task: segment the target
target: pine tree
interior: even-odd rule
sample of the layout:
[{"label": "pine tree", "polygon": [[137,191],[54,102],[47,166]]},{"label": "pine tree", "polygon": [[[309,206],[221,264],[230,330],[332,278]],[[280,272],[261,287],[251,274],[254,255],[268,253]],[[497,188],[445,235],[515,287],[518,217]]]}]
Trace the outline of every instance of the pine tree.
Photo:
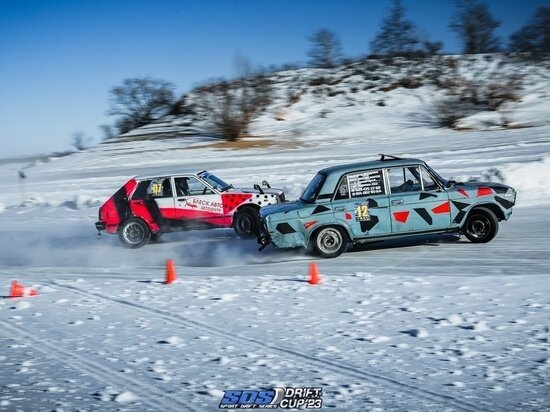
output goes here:
[{"label": "pine tree", "polygon": [[394,56],[405,55],[415,51],[415,48],[419,42],[416,26],[410,21],[405,18],[405,10],[400,0],[393,0],[393,4],[389,15],[383,21],[380,30],[375,38],[371,43],[371,51],[376,54],[381,54]]},{"label": "pine tree", "polygon": [[509,47],[511,51],[532,53],[539,55],[550,54],[550,7],[539,7],[528,23],[510,37]]},{"label": "pine tree", "polygon": [[309,37],[308,39],[312,44],[312,46],[308,53],[310,59],[310,63],[313,67],[324,68],[328,68],[335,67],[338,63],[341,56],[341,47],[340,42],[336,34],[325,28],[319,30]]},{"label": "pine tree", "polygon": [[450,26],[451,29],[457,33],[463,44],[463,53],[468,54],[491,53],[500,51],[500,40],[494,34],[495,29],[500,26],[500,22],[492,17],[489,11],[487,4],[478,2],[474,0],[457,0],[457,12],[453,17]]}]

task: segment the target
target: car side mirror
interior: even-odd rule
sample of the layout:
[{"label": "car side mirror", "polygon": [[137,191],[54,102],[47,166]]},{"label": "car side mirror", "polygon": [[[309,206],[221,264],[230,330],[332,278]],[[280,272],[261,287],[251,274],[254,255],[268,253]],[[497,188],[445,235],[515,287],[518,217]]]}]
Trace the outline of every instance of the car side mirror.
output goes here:
[{"label": "car side mirror", "polygon": [[458,183],[454,180],[448,180],[447,183],[446,187],[449,188],[457,184]]}]

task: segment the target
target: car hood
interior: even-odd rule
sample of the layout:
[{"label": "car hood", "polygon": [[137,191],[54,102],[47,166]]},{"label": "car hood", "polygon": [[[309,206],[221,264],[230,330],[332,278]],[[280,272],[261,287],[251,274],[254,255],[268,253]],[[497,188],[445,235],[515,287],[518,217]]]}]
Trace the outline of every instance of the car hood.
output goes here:
[{"label": "car hood", "polygon": [[513,189],[512,187],[505,185],[501,183],[493,182],[459,182],[454,185],[458,188],[471,189],[476,189],[482,187],[488,187],[494,190],[498,193],[505,193],[509,189]]},{"label": "car hood", "polygon": [[[252,187],[239,187],[237,188],[233,188],[227,191],[227,193],[255,193],[253,194],[261,193],[260,191]],[[283,191],[282,189],[272,188],[262,188],[263,192],[266,194],[280,195],[284,192]]]}]

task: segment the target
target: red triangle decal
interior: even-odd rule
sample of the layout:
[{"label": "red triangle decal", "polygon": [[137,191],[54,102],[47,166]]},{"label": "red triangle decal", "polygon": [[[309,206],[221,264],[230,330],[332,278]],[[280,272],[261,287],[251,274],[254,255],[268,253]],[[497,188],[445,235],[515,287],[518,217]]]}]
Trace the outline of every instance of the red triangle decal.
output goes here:
[{"label": "red triangle decal", "polygon": [[491,188],[487,187],[479,187],[477,191],[477,195],[478,197],[489,196],[493,194],[493,192]]},{"label": "red triangle decal", "polygon": [[406,223],[407,220],[410,212],[408,211],[400,211],[398,212],[393,212],[394,218],[397,221],[402,223]]},{"label": "red triangle decal", "polygon": [[457,192],[464,196],[465,197],[469,197],[468,193],[464,190],[465,189],[460,188],[456,190],[458,191]]},{"label": "red triangle decal", "polygon": [[450,213],[450,203],[451,202],[447,201],[436,207],[432,209],[432,212],[435,214],[443,214]]}]

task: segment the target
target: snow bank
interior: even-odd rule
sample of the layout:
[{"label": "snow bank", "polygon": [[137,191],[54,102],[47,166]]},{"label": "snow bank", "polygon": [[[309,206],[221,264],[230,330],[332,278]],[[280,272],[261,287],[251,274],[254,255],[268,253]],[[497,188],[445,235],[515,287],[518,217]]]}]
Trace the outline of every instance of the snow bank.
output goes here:
[{"label": "snow bank", "polygon": [[518,192],[517,205],[531,205],[543,203],[550,203],[550,157],[546,157],[537,162],[533,162],[516,164],[511,164],[502,168],[502,174],[505,180],[505,183],[515,188]]}]

